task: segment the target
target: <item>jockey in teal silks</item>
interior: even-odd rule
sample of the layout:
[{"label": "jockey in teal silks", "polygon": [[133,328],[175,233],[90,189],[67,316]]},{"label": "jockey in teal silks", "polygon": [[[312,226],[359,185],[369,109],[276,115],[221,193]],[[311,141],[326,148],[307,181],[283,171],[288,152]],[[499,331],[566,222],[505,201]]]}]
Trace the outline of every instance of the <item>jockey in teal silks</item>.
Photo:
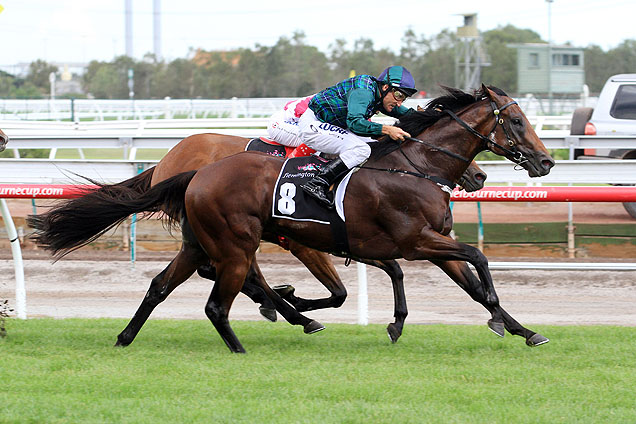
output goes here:
[{"label": "jockey in teal silks", "polygon": [[298,123],[302,142],[314,150],[331,154],[337,154],[338,158],[327,164],[320,173],[302,186],[305,192],[332,208],[334,203],[325,195],[332,184],[342,175],[351,169],[367,160],[371,151],[367,143],[375,141],[372,136],[387,135],[395,140],[403,140],[411,135],[396,126],[379,124],[368,120],[376,113],[381,112],[389,116],[398,118],[414,110],[401,106],[404,100],[417,92],[413,77],[406,68],[399,66],[391,66],[384,70],[378,78],[368,75],[360,75],[345,80],[314,95]]}]

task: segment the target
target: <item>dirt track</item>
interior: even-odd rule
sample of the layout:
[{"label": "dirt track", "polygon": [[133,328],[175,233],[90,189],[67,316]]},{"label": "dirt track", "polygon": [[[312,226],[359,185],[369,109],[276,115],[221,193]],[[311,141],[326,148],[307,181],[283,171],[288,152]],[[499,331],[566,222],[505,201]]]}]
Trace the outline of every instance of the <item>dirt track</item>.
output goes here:
[{"label": "dirt track", "polygon": [[[85,260],[88,254],[53,264],[46,258],[25,260],[25,276],[27,288],[27,312],[30,317],[132,317],[147,289],[151,279],[169,263],[169,255],[155,255],[153,260],[139,260],[133,268],[121,253],[105,252],[99,255],[101,260]],[[636,325],[636,271],[491,271],[502,303],[508,312],[524,324],[610,324],[631,326]],[[484,324],[489,317],[486,311],[472,300],[443,273],[430,264],[400,261],[405,273],[406,292],[410,311],[407,323]],[[290,283],[296,286],[298,295],[305,297],[324,297],[327,292],[296,259],[287,254],[259,254],[261,269],[270,284]],[[212,283],[195,275],[156,309],[151,318],[183,318],[206,319],[203,310]],[[350,295],[342,308],[306,313],[311,317],[325,323],[334,322],[357,323],[357,271],[355,263],[345,268],[343,259],[333,258]],[[390,281],[382,271],[368,268],[369,322],[386,324],[392,320],[393,300]],[[8,298],[14,305],[13,266],[10,258],[0,260],[0,298]],[[245,295],[239,295],[232,310],[231,319],[261,320],[256,306]]]},{"label": "dirt track", "polygon": [[[47,254],[41,251],[25,251],[25,276],[27,288],[27,311],[29,316],[74,317],[132,317],[154,276],[166,266],[175,252],[139,252],[139,261],[132,269],[126,252],[81,250],[53,265]],[[493,278],[503,306],[523,324],[599,324],[636,325],[636,271],[492,271]],[[483,308],[472,300],[443,273],[428,263],[400,261],[405,273],[406,293],[410,312],[406,323],[438,323],[483,324],[489,317]],[[297,287],[297,295],[305,297],[326,297],[327,292],[298,261],[288,254],[258,254],[263,273],[271,285],[289,283]],[[567,205],[556,203],[484,203],[482,207],[484,222],[557,222],[567,220]],[[205,319],[203,308],[211,289],[211,283],[195,275],[159,306],[151,318],[184,318]],[[311,317],[324,322],[357,323],[357,272],[355,264],[346,268],[342,259],[334,258],[339,273],[349,292],[349,296],[342,308],[306,313]],[[393,297],[389,279],[381,271],[368,268],[369,320],[373,323],[387,323],[393,319]],[[576,203],[574,207],[574,222],[588,222],[634,224],[620,203]],[[13,262],[8,248],[0,251],[0,298],[7,298],[15,305]],[[231,319],[261,319],[256,306],[245,295],[239,295],[232,310]],[[456,222],[475,222],[477,218],[476,206],[468,202],[457,202],[453,212]],[[23,216],[32,211],[30,202],[12,201],[10,206],[14,216]],[[622,246],[615,256],[633,263],[633,255]],[[612,261],[609,257],[598,258],[588,257],[588,261]],[[498,252],[494,254],[529,253],[526,247],[522,252]],[[547,260],[535,256],[534,261]],[[489,257],[493,261],[506,259]]]}]

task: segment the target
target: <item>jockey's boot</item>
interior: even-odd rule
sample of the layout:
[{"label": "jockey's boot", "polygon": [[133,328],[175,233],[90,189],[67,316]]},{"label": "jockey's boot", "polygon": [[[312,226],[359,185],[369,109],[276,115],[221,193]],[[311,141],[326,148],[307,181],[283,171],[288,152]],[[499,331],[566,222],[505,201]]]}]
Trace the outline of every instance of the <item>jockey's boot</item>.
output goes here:
[{"label": "jockey's boot", "polygon": [[326,194],[331,185],[343,174],[350,170],[339,157],[326,165],[319,173],[306,183],[301,186],[304,191],[308,194],[326,205],[330,209],[334,207],[334,202],[328,198]]}]

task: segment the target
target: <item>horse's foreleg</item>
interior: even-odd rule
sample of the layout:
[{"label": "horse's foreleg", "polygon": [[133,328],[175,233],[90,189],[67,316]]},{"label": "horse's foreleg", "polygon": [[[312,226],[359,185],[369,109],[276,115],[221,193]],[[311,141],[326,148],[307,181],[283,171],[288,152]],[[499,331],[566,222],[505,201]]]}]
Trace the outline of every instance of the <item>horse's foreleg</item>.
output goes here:
[{"label": "horse's foreleg", "polygon": [[402,333],[405,320],[408,314],[403,278],[403,272],[396,260],[386,260],[382,261],[376,260],[355,259],[359,262],[374,266],[381,269],[388,274],[391,279],[394,296],[394,314],[395,322],[388,325],[387,330],[389,337],[393,343],[397,342]]},{"label": "horse's foreleg", "polygon": [[480,282],[471,271],[465,262],[457,261],[431,261],[441,269],[476,301],[481,304],[491,313],[492,317],[489,323],[489,327],[493,332],[502,337],[505,336],[501,324],[503,320],[503,327],[511,334],[525,337],[527,346],[537,346],[545,343],[550,340],[524,327],[512,317],[499,305],[487,305],[485,301],[485,294],[482,286]]},{"label": "horse's foreleg", "polygon": [[275,289],[281,296],[295,307],[297,311],[301,312],[332,307],[335,308],[340,307],[344,302],[347,295],[347,291],[339,277],[336,270],[329,257],[329,254],[306,247],[290,240],[290,252],[300,260],[314,276],[318,279],[331,294],[329,298],[313,299],[306,299],[295,296],[293,287],[289,285],[277,286]]},{"label": "horse's foreleg", "polygon": [[[463,243],[460,243],[429,228],[423,228],[415,245],[404,244],[401,249],[406,259],[418,259],[434,261],[463,261],[468,262],[474,266],[478,274],[480,283],[484,294],[484,303],[490,306],[497,306],[499,302],[488,266],[488,261],[481,251],[474,247]],[[407,243],[412,241],[408,238]]]},{"label": "horse's foreleg", "polygon": [[191,276],[198,267],[209,260],[203,251],[187,243],[183,243],[181,249],[177,255],[165,269],[153,279],[149,288],[141,304],[133,317],[127,326],[118,336],[115,346],[127,346],[132,342],[156,306],[165,300],[172,291]]}]

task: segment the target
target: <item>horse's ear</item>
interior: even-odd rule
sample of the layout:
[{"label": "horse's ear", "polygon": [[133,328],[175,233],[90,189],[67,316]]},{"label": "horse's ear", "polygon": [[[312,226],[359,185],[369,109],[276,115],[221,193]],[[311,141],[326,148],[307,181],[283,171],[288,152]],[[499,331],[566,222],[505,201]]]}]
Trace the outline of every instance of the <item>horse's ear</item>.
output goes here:
[{"label": "horse's ear", "polygon": [[492,93],[490,89],[484,84],[482,82],[482,85],[481,90],[483,95],[488,97],[488,98],[492,99]]}]

